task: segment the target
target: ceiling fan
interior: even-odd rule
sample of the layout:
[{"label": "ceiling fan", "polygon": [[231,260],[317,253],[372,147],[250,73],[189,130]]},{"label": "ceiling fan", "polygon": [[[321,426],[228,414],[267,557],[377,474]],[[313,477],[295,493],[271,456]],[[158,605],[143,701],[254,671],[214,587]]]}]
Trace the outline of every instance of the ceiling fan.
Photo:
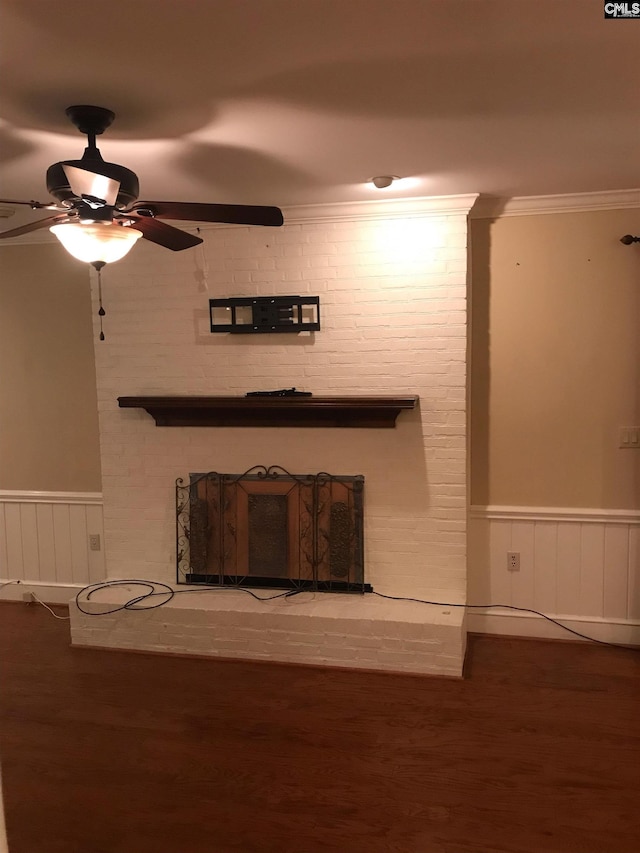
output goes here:
[{"label": "ceiling fan", "polygon": [[98,106],[78,105],[67,108],[66,114],[79,131],[88,137],[88,144],[81,159],[58,162],[48,168],[46,176],[47,189],[56,201],[49,203],[1,199],[0,203],[29,205],[33,210],[56,211],[52,216],[0,233],[0,239],[15,237],[43,228],[49,228],[73,256],[98,268],[125,256],[140,237],[174,251],[179,251],[193,247],[203,242],[200,237],[165,223],[163,219],[251,225],[280,226],[284,223],[282,213],[278,207],[157,201],[138,201],[139,185],[136,174],[123,166],[104,161],[96,144],[96,136],[101,135],[113,122],[115,115],[112,111]]}]

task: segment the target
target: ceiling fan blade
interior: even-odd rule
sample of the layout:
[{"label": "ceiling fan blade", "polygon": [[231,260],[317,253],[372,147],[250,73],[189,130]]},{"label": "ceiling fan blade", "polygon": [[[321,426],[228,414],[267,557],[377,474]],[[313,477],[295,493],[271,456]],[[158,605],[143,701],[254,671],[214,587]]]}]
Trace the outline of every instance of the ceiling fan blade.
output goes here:
[{"label": "ceiling fan blade", "polygon": [[[179,251],[193,247],[203,242],[201,238],[148,216],[136,216],[130,227],[142,232],[143,237],[148,240],[173,251]],[[129,214],[128,218],[132,218]]]},{"label": "ceiling fan blade", "polygon": [[107,206],[115,206],[120,185],[118,181],[98,173],[66,164],[61,164],[72,191],[77,197],[88,196],[104,200]]},{"label": "ceiling fan blade", "polygon": [[51,216],[44,219],[29,223],[7,231],[0,232],[0,239],[15,237],[43,228],[49,227],[55,224],[62,223],[69,220],[68,214],[60,214],[56,216]]},{"label": "ceiling fan blade", "polygon": [[132,213],[141,210],[149,211],[153,217],[180,220],[202,221],[216,223],[273,226],[279,226],[283,224],[283,218],[281,209],[271,206],[237,205],[155,201],[137,201],[131,209]]}]

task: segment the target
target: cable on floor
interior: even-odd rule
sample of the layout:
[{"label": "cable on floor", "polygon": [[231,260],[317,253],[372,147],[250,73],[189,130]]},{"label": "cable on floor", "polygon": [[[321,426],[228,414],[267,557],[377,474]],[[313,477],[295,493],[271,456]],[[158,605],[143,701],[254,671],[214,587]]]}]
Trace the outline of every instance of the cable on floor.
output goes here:
[{"label": "cable on floor", "polygon": [[[50,606],[41,600],[33,591],[29,590],[29,594],[31,595],[32,601],[39,604],[49,611],[54,618],[65,621],[70,620],[70,616],[61,616],[55,613]],[[0,589],[10,585],[23,585],[21,580],[11,580],[6,582],[0,583]],[[28,600],[26,603],[30,603]]]},{"label": "cable on floor", "polygon": [[68,621],[72,617],[68,616],[61,616],[55,613],[51,607],[40,599],[32,592],[30,592],[34,602],[38,603],[48,611],[50,612],[53,617],[59,620]]}]

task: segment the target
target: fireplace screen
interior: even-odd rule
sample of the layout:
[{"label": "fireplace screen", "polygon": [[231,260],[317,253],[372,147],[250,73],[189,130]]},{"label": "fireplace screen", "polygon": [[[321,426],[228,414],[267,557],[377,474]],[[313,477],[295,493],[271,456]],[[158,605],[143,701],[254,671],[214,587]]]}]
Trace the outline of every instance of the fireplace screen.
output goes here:
[{"label": "fireplace screen", "polygon": [[363,592],[371,589],[364,582],[363,542],[363,477],[327,474],[294,475],[277,466],[256,466],[243,474],[191,473],[188,484],[179,478],[176,485],[177,539],[177,581],[183,583]]}]

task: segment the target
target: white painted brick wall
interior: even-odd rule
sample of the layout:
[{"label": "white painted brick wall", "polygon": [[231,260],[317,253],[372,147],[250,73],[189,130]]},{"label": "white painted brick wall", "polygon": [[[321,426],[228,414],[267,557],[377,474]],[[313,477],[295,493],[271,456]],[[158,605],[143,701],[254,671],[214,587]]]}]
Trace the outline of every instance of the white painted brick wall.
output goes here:
[{"label": "white painted brick wall", "polygon": [[[378,591],[394,595],[462,601],[465,595],[466,531],[466,214],[455,204],[456,213],[430,209],[421,214],[322,222],[295,222],[280,228],[203,228],[204,247],[177,254],[141,241],[128,258],[103,271],[106,341],[96,343],[102,458],[107,576],[173,581],[175,577],[174,481],[196,470],[240,473],[256,464],[278,464],[293,472],[323,471],[365,475],[365,549],[367,579]],[[119,410],[116,398],[128,395],[216,395],[292,386],[319,394],[419,394],[420,409],[400,414],[395,430],[258,428],[158,428],[143,410]],[[322,330],[314,335],[266,335],[250,337],[209,333],[208,298],[217,297],[307,293],[320,295]]]},{"label": "white painted brick wall", "polygon": [[132,588],[104,590],[94,601],[83,603],[83,613],[72,602],[70,607],[72,642],[77,645],[263,660],[422,674],[460,676],[466,638],[461,610],[430,607],[409,602],[392,602],[371,596],[307,594],[271,602],[259,602],[240,591],[207,591],[195,602],[197,593],[178,596],[164,607],[147,611],[125,611],[102,616],[90,615],[112,609],[141,591]]}]

